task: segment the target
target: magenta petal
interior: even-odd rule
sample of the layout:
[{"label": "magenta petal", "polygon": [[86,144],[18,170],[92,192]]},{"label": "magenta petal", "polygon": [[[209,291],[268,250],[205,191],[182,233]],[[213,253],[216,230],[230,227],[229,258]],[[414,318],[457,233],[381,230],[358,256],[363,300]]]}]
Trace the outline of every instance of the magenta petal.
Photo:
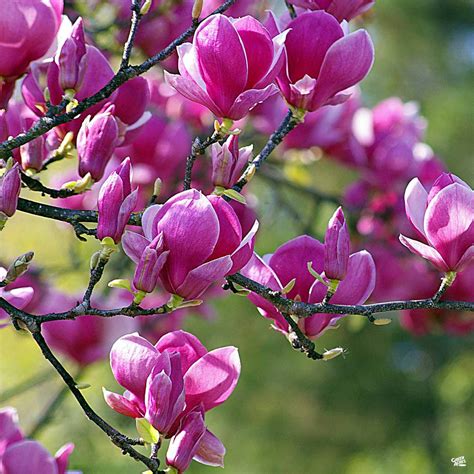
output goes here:
[{"label": "magenta petal", "polygon": [[196,453],[193,459],[203,464],[215,467],[224,467],[224,458],[226,450],[221,441],[212,433],[207,429],[201,439]]},{"label": "magenta petal", "polygon": [[132,401],[121,395],[107,390],[103,388],[103,393],[105,401],[109,407],[118,413],[129,417],[136,418],[141,418],[143,415],[138,408],[136,404]]},{"label": "magenta petal", "polygon": [[418,178],[413,178],[407,186],[404,197],[406,214],[413,226],[424,236],[424,218],[427,206],[428,194]]},{"label": "magenta petal", "polygon": [[474,242],[474,192],[469,188],[461,184],[455,183],[444,188],[432,199],[427,208],[425,216],[425,231],[428,241],[439,253],[443,258],[450,270],[457,270],[457,264],[467,250]]},{"label": "magenta petal", "polygon": [[314,97],[311,105],[313,111],[324,104],[334,95],[356,84],[366,77],[372,66],[374,59],[374,48],[371,38],[365,30],[359,30],[336,41],[329,49],[322,65],[316,88]]},{"label": "magenta petal", "polygon": [[9,446],[6,450],[2,458],[3,471],[2,474],[38,473],[45,474],[58,474],[58,471],[55,460],[49,452],[38,442],[31,440],[24,440]]},{"label": "magenta petal", "polygon": [[[172,407],[170,405],[170,398],[172,387],[172,383],[169,376],[166,373],[162,372],[154,376],[150,375],[147,383],[145,399],[146,412],[145,417],[153,427],[163,434],[167,433],[169,427],[167,422],[169,411]],[[183,401],[183,408],[184,406],[184,399]]]},{"label": "magenta petal", "polygon": [[184,376],[186,399],[186,406],[188,411],[202,403],[204,411],[208,411],[226,401],[233,391],[239,379],[241,367],[240,360],[237,348],[233,347],[223,347],[209,352],[191,366]]},{"label": "magenta petal", "polygon": [[442,257],[437,250],[425,244],[415,240],[407,237],[403,235],[399,235],[399,241],[413,253],[420,256],[425,259],[430,261],[436,268],[443,272],[449,271],[449,267],[444,261]]},{"label": "magenta petal", "polygon": [[219,237],[219,222],[215,211],[208,199],[196,190],[177,194],[163,206],[156,216],[157,225],[156,232],[163,232],[165,245],[170,252],[164,270],[170,282],[170,290],[175,293],[189,275],[190,271],[203,264],[212,253]]},{"label": "magenta petal", "polygon": [[273,61],[268,70],[266,74],[254,87],[259,88],[265,87],[272,82],[274,82],[275,79],[279,74],[285,64],[285,41],[289,30],[287,30],[274,37],[272,41],[273,43],[274,52]]},{"label": "magenta petal", "polygon": [[335,294],[330,302],[337,304],[343,304],[354,305],[363,304],[371,295],[375,286],[376,278],[376,272],[374,260],[369,252],[363,250],[350,255],[346,276],[340,283]]},{"label": "magenta petal", "polygon": [[226,202],[223,198],[213,195],[208,198],[211,203],[215,211],[219,221],[219,226],[220,230],[219,234],[219,238],[209,259],[212,260],[223,256],[232,254],[238,247],[242,239],[242,229],[238,218],[235,212],[228,202]]},{"label": "magenta petal", "polygon": [[233,264],[232,269],[228,272],[231,274],[235,273],[241,270],[249,261],[252,257],[254,249],[255,239],[255,235],[258,230],[259,226],[259,222],[256,220],[248,233],[241,242],[238,248],[234,252],[231,256]]},{"label": "magenta petal", "polygon": [[30,302],[33,297],[34,293],[34,289],[30,287],[24,287],[22,288],[15,288],[7,292],[4,292],[2,296],[11,304],[19,309],[23,308]]},{"label": "magenta petal", "polygon": [[[261,257],[254,253],[247,265],[241,270],[241,274],[273,290],[277,291],[281,290],[283,286],[275,273]],[[285,329],[289,326],[284,318],[272,304],[262,297],[254,293],[250,293],[248,297],[250,301],[262,311],[265,317],[275,320],[275,321],[281,329]]]},{"label": "magenta petal", "polygon": [[248,114],[248,112],[254,108],[258,104],[263,102],[271,96],[276,94],[279,91],[273,83],[262,89],[253,89],[247,90],[239,95],[234,102],[226,117],[235,120],[239,120]]},{"label": "magenta petal", "polygon": [[205,263],[195,268],[189,272],[181,285],[177,288],[176,293],[186,299],[194,299],[198,298],[208,289],[210,285],[226,276],[232,268],[232,260],[230,256],[225,256]]},{"label": "magenta petal", "polygon": [[142,229],[145,236],[149,241],[153,240],[157,233],[155,232],[156,226],[155,219],[160,210],[164,206],[160,205],[152,205],[147,208],[144,212],[142,218]]},{"label": "magenta petal", "polygon": [[236,20],[233,24],[239,35],[245,49],[248,65],[248,76],[245,88],[250,89],[254,87],[265,75],[272,64],[274,53],[274,48],[272,40],[268,32],[258,20],[250,16],[246,16]]},{"label": "magenta petal", "polygon": [[69,462],[69,458],[73,451],[76,446],[72,443],[67,443],[58,450],[55,455],[55,458],[58,471],[58,474],[66,474],[66,470]]},{"label": "magenta petal", "polygon": [[216,105],[204,90],[195,82],[182,76],[171,74],[165,71],[165,79],[167,83],[175,89],[182,95],[188,99],[203,105],[218,117],[223,117],[223,113],[220,108]]},{"label": "magenta petal", "polygon": [[287,67],[289,79],[294,83],[301,79],[306,75],[316,79],[320,76],[320,70],[327,52],[333,43],[343,37],[343,31],[341,27],[334,17],[324,12],[319,11],[301,14],[294,20],[289,23],[288,28],[290,29],[285,44],[287,52],[288,63]]},{"label": "magenta petal", "polygon": [[140,399],[144,400],[147,378],[158,361],[160,355],[153,345],[136,333],[133,333],[122,337],[117,340],[112,347],[110,354],[110,359],[112,371],[118,383],[128,390],[134,395]]},{"label": "magenta petal", "polygon": [[166,351],[171,352],[179,352],[181,359],[181,365],[183,374],[188,370],[191,365],[207,353],[207,349],[203,345],[196,336],[181,330],[166,333],[163,337],[162,336],[155,346],[158,351],[162,352]]},{"label": "magenta petal", "polygon": [[470,265],[472,261],[473,263],[474,257],[474,245],[473,243],[466,251],[462,256],[458,262],[456,271],[461,272],[466,269],[468,265]]},{"label": "magenta petal", "polygon": [[128,231],[124,233],[121,243],[122,243],[123,250],[126,254],[134,263],[138,264],[143,253],[146,247],[150,244],[149,240],[142,235],[135,232]]},{"label": "magenta petal", "polygon": [[270,266],[278,276],[279,280],[283,286],[287,285],[293,278],[296,278],[296,283],[292,291],[288,293],[288,297],[292,299],[298,294],[303,301],[307,301],[309,296],[309,291],[314,281],[314,277],[308,272],[307,263],[311,262],[315,271],[320,272],[323,270],[324,262],[324,247],[322,243],[311,237],[304,235],[293,239],[284,244],[277,249],[268,262]]},{"label": "magenta petal", "polygon": [[228,18],[223,15],[213,15],[203,22],[196,31],[193,42],[196,52],[201,76],[206,85],[206,89],[209,96],[228,118],[228,113],[237,97],[244,91],[248,76],[248,66],[244,46],[236,30]]}]

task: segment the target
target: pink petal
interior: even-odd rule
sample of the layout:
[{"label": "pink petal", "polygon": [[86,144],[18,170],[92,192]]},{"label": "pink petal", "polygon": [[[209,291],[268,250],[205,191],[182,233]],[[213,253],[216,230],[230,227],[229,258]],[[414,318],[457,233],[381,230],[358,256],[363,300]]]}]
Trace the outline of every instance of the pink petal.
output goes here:
[{"label": "pink petal", "polygon": [[22,474],[30,473],[53,474],[58,474],[58,470],[55,459],[52,456],[40,443],[32,440],[24,440],[9,446],[6,450],[2,458],[3,474]]},{"label": "pink petal", "polygon": [[454,183],[444,188],[432,199],[427,208],[425,216],[425,231],[428,241],[439,253],[443,258],[450,270],[456,270],[459,261],[467,250],[474,242],[474,192],[469,188],[457,183]]},{"label": "pink petal", "polygon": [[197,191],[192,191],[178,194],[165,204],[156,216],[157,225],[156,232],[164,232],[165,246],[170,252],[162,274],[169,280],[168,291],[176,293],[177,289],[181,286],[191,270],[203,264],[212,253],[219,237],[219,221],[213,207],[207,198]]},{"label": "pink petal", "polygon": [[233,391],[239,378],[241,368],[239,355],[236,347],[224,347],[209,352],[191,366],[185,375],[184,379],[185,383],[186,403],[187,411],[197,406],[202,403],[204,411],[208,411],[226,401]]},{"label": "pink petal", "polygon": [[403,235],[399,235],[399,241],[413,253],[420,256],[425,259],[430,261],[436,268],[443,272],[449,271],[449,268],[437,250],[425,244],[415,240],[407,237]]},{"label": "pink petal", "polygon": [[232,267],[232,260],[229,256],[225,256],[205,263],[195,268],[189,272],[181,285],[177,289],[175,293],[187,299],[195,299],[200,297],[212,284],[221,279],[228,274]]},{"label": "pink petal", "polygon": [[194,362],[195,362],[208,352],[207,350],[202,344],[197,337],[187,332],[181,330],[177,330],[166,334],[159,340],[155,346],[158,351],[162,352],[166,351],[171,352],[179,352],[181,359],[182,373],[184,374]]},{"label": "pink petal", "polygon": [[72,443],[67,443],[58,450],[55,455],[55,458],[58,470],[58,474],[66,474],[66,470],[69,462],[69,458],[73,451],[76,446]]},{"label": "pink petal", "polygon": [[105,389],[103,389],[103,393],[105,401],[114,411],[123,415],[134,418],[139,418],[143,417],[143,415],[138,408],[138,406],[130,400],[123,396],[113,392],[108,391]]},{"label": "pink petal", "polygon": [[227,115],[228,118],[235,120],[239,120],[248,114],[248,112],[254,108],[258,104],[263,102],[271,96],[276,94],[279,91],[273,83],[262,89],[251,89],[244,92],[237,97]]},{"label": "pink petal", "polygon": [[273,61],[268,70],[266,74],[254,87],[259,88],[265,87],[269,84],[274,81],[284,66],[285,64],[285,41],[289,30],[287,30],[275,36],[272,41],[273,43],[274,52]]},{"label": "pink petal", "polygon": [[155,219],[160,210],[164,206],[160,205],[152,205],[147,208],[143,214],[142,219],[142,229],[144,234],[146,238],[150,241],[157,235],[156,229],[156,225]]},{"label": "pink petal", "polygon": [[24,308],[32,299],[34,295],[34,289],[31,287],[25,287],[21,288],[15,288],[9,291],[3,293],[3,297],[11,304],[19,309]]},{"label": "pink petal", "polygon": [[309,291],[314,281],[314,277],[308,272],[307,263],[311,261],[314,270],[320,273],[323,269],[324,263],[324,247],[322,243],[311,237],[303,235],[289,241],[278,248],[269,261],[269,265],[278,276],[279,280],[284,287],[287,284],[294,278],[296,278],[296,283],[292,291],[288,293],[288,298],[292,299],[299,295],[303,301],[308,301]]},{"label": "pink petal", "polygon": [[215,467],[224,467],[224,458],[226,450],[221,441],[212,433],[208,430],[206,430],[199,443],[198,449],[193,459],[203,464]]},{"label": "pink petal", "polygon": [[235,273],[241,270],[249,261],[252,257],[254,249],[255,239],[255,235],[259,227],[259,223],[256,219],[251,229],[231,256],[233,264],[232,269],[228,272],[231,274]]},{"label": "pink petal", "polygon": [[145,249],[150,243],[150,241],[142,235],[135,232],[126,231],[123,236],[121,241],[123,249],[126,254],[134,263],[138,264],[143,253]]},{"label": "pink petal", "polygon": [[414,227],[419,231],[422,236],[424,236],[424,220],[427,204],[428,194],[418,178],[413,178],[406,188],[404,197],[405,201],[405,209],[408,218]]},{"label": "pink petal", "polygon": [[273,62],[274,50],[272,39],[268,32],[258,20],[250,16],[246,16],[236,20],[233,24],[239,35],[245,49],[248,65],[248,75],[246,89],[251,89],[263,78],[269,69]]},{"label": "pink petal", "polygon": [[457,272],[461,272],[467,268],[471,263],[474,259],[474,245],[471,245],[466,251],[460,259],[457,265]]},{"label": "pink petal", "polygon": [[112,371],[118,383],[131,392],[140,399],[144,400],[147,378],[158,361],[160,355],[153,345],[136,333],[120,337],[114,344],[110,353],[110,359]]},{"label": "pink petal", "polygon": [[219,238],[213,252],[209,258],[211,260],[224,256],[232,254],[238,247],[242,239],[242,231],[239,219],[231,206],[223,198],[213,195],[208,198],[211,203],[215,211],[219,221]]},{"label": "pink petal", "polygon": [[319,75],[314,98],[311,105],[313,111],[324,104],[334,95],[358,83],[367,75],[371,68],[374,60],[374,48],[371,38],[365,30],[359,30],[336,41],[328,50]]},{"label": "pink petal", "polygon": [[228,18],[223,15],[214,15],[202,23],[197,30],[194,37],[194,42],[201,76],[206,85],[206,89],[209,96],[222,111],[227,118],[228,113],[237,97],[244,91],[248,76],[248,65],[244,47],[238,33]]}]

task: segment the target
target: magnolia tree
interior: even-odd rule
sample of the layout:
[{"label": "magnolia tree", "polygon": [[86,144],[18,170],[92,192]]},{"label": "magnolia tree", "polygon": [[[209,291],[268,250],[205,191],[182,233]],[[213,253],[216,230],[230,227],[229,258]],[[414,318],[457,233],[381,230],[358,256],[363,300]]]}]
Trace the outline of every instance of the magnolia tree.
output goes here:
[{"label": "magnolia tree", "polygon": [[[2,5],[0,37],[0,230],[21,212],[66,224],[79,240],[96,239],[97,252],[91,255],[89,281],[82,294],[64,294],[38,272],[32,249],[10,261],[2,254],[4,267],[0,274],[0,326],[28,332],[88,417],[125,454],[137,460],[148,473],[185,472],[193,460],[212,466],[223,466],[225,447],[206,425],[205,413],[226,401],[238,383],[241,368],[237,347],[222,347],[208,351],[196,336],[179,329],[189,310],[207,315],[211,299],[226,293],[229,300],[243,294],[271,324],[285,351],[285,342],[311,359],[327,361],[345,352],[343,348],[319,350],[318,338],[345,316],[364,317],[375,325],[387,325],[398,311],[404,328],[421,335],[436,327],[458,336],[473,331],[474,239],[474,194],[468,184],[450,172],[422,139],[426,124],[414,105],[391,97],[371,109],[364,107],[358,85],[371,72],[375,50],[369,33],[352,25],[376,3],[368,0],[296,0],[270,4],[245,0],[186,0],[178,2],[114,0],[111,24],[92,22],[95,1],[83,2],[80,12],[64,0],[13,0]],[[263,257],[253,251],[259,228],[259,207],[254,195],[261,179],[334,206],[324,238],[298,234]],[[14,407],[0,409],[0,473],[64,474],[73,445],[67,444],[53,458],[40,443],[23,436]],[[306,150],[316,147],[328,157],[358,171],[359,178],[338,195],[328,195],[294,181],[281,171],[284,158],[268,160],[278,145],[283,150]],[[109,357],[112,373],[125,392],[104,391],[105,404],[121,415],[135,419],[138,434],[131,438],[100,417],[82,394],[83,385],[68,371],[55,353],[75,361],[81,370],[97,360]],[[101,46],[100,36],[105,30],[115,34],[115,44],[124,44],[121,58],[110,44]],[[111,288],[106,292],[95,289],[103,279]],[[72,158],[75,168],[55,163]],[[31,198],[35,192],[47,197],[48,201]]]}]

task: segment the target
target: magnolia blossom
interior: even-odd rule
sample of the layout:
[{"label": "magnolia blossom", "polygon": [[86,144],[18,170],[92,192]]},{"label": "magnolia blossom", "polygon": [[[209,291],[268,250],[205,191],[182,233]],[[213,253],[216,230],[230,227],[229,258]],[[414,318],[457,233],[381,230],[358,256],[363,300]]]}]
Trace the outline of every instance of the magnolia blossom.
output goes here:
[{"label": "magnolia blossom", "polygon": [[156,237],[162,234],[163,242],[160,252],[168,252],[165,264],[158,274],[163,287],[170,293],[175,294],[187,299],[199,298],[212,283],[240,270],[248,261],[252,255],[255,234],[258,228],[258,221],[254,221],[253,225],[247,235],[243,235],[241,223],[232,207],[222,198],[215,196],[206,197],[197,190],[193,189],[176,194],[163,205],[150,206],[143,215],[142,220],[143,235],[133,232],[126,232],[122,242],[125,252],[138,265],[145,250]]},{"label": "magnolia blossom", "polygon": [[231,135],[223,145],[217,143],[211,146],[212,170],[212,181],[215,186],[220,186],[226,188],[231,188],[238,180],[245,166],[251,158],[253,147],[252,145],[239,149],[239,142],[238,135]]},{"label": "magnolia blossom", "polygon": [[262,24],[250,16],[234,19],[221,15],[213,15],[200,24],[194,36],[193,43],[185,43],[177,48],[179,59],[179,75],[166,74],[166,81],[185,97],[204,105],[218,117],[236,120],[243,118],[252,108],[277,92],[276,86],[272,83],[281,68],[283,59],[283,44],[286,33],[279,34],[272,40],[270,34]]},{"label": "magnolia blossom", "polygon": [[240,361],[237,349],[233,347],[224,347],[208,352],[196,337],[183,331],[175,331],[164,335],[154,346],[136,333],[124,336],[117,341],[112,348],[110,356],[112,370],[116,379],[126,390],[124,396],[104,390],[105,400],[110,407],[121,414],[135,418],[145,418],[163,436],[171,439],[167,455],[168,464],[177,468],[180,473],[186,469],[193,458],[199,462],[214,466],[222,466],[225,449],[221,442],[204,425],[204,413],[226,401],[236,386],[240,373]]},{"label": "magnolia blossom", "polygon": [[[300,236],[284,244],[277,249],[274,254],[266,255],[263,259],[255,254],[247,266],[242,269],[242,274],[276,291],[280,291],[295,278],[295,283],[292,289],[286,294],[288,298],[310,303],[317,303],[322,301],[326,295],[328,287],[312,276],[308,269],[309,261],[314,270],[322,275],[322,279],[327,279],[323,272],[325,259],[325,246],[317,240],[308,236]],[[373,259],[367,251],[363,250],[350,255],[347,267],[347,272],[344,278],[339,284],[330,303],[338,304],[355,305],[364,303],[370,297],[375,285],[375,267]],[[310,337],[319,336],[328,326],[334,326],[341,316],[332,314],[316,314],[307,318],[300,319],[299,324],[303,332]],[[251,292],[249,298],[258,308],[262,315],[274,321],[274,328],[284,333],[289,331],[287,322],[278,310],[269,301]]]},{"label": "magnolia blossom", "polygon": [[344,215],[340,206],[329,221],[327,230],[325,235],[324,248],[325,252],[324,257],[324,273],[328,279],[342,280],[346,277],[349,260],[350,246],[350,237]]},{"label": "magnolia blossom", "polygon": [[82,474],[77,471],[66,471],[70,456],[75,447],[72,443],[68,443],[58,450],[54,457],[38,442],[33,440],[29,440],[25,438],[19,426],[17,412],[13,407],[0,408],[0,474],[22,474],[27,473],[50,474]]},{"label": "magnolia blossom", "polygon": [[107,164],[111,158],[115,149],[118,144],[118,137],[119,131],[116,119],[114,118],[115,106],[111,105],[93,117],[89,116],[83,122],[77,136],[77,149],[79,161],[79,174],[83,177],[88,173],[90,173],[94,181],[98,181],[102,178]]},{"label": "magnolia blossom", "polygon": [[99,213],[97,231],[97,237],[101,240],[106,237],[111,237],[117,243],[119,242],[132,212],[136,205],[137,199],[137,190],[131,192],[131,168],[130,159],[126,158],[121,164],[107,179],[102,186],[98,198],[98,209]]},{"label": "magnolia blossom", "polygon": [[344,20],[348,21],[357,16],[367,11],[375,4],[375,0],[290,0],[289,3],[299,7],[311,10],[324,10],[335,17],[340,22]]},{"label": "magnolia blossom", "polygon": [[421,242],[400,234],[400,241],[412,252],[428,260],[442,272],[460,272],[470,264],[474,257],[474,192],[467,184],[454,175],[444,172],[435,182],[428,193],[418,178],[414,178],[407,187],[405,193],[405,205],[407,217],[425,242]]},{"label": "magnolia blossom", "polygon": [[[372,42],[366,30],[359,30],[346,36],[343,29],[334,17],[322,11],[302,13],[287,25],[289,32],[285,42],[286,56],[285,63],[277,78],[278,85],[287,102],[294,107],[308,111],[313,111],[325,105],[332,105],[339,104],[351,96],[342,92],[362,81],[371,69],[374,59],[374,51]],[[271,16],[273,23],[273,31],[277,31],[278,27]]]},{"label": "magnolia blossom", "polygon": [[[21,181],[19,165],[16,162],[12,167],[6,170],[0,178],[0,223],[10,217],[16,212],[21,186]],[[2,226],[0,225],[0,231]]]}]

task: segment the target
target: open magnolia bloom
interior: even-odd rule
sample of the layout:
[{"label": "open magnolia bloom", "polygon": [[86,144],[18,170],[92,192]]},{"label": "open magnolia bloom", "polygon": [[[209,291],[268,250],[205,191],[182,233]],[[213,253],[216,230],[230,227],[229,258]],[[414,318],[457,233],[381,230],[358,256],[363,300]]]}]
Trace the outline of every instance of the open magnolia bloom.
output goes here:
[{"label": "open magnolia bloom", "polygon": [[123,396],[104,390],[105,400],[112,409],[124,415],[134,418],[144,418],[163,436],[171,439],[167,455],[168,464],[177,468],[180,473],[187,468],[193,458],[199,462],[214,466],[222,466],[225,449],[221,442],[204,425],[204,413],[226,401],[236,386],[240,373],[240,361],[237,349],[233,347],[223,347],[209,352],[194,335],[181,331],[175,331],[164,335],[154,346],[136,333],[127,335],[117,340],[112,348],[110,356],[112,370],[117,381],[127,390]]},{"label": "open magnolia bloom", "polygon": [[[291,299],[311,303],[320,303],[326,295],[328,287],[314,277],[308,270],[308,264],[325,279],[324,269],[325,251],[324,245],[314,238],[304,235],[289,241],[278,248],[274,254],[266,255],[263,259],[255,254],[249,263],[241,272],[245,276],[254,280],[276,291],[280,291],[295,278],[294,286],[285,296]],[[366,251],[360,251],[350,255],[345,276],[338,286],[330,303],[338,304],[355,305],[364,303],[370,297],[375,285],[375,264],[370,254]],[[300,329],[309,337],[315,337],[319,335],[327,328],[334,325],[341,316],[332,314],[316,314],[299,321]],[[249,298],[258,308],[262,315],[274,321],[274,328],[284,333],[289,333],[288,323],[279,311],[269,302],[261,296],[251,293]]]},{"label": "open magnolia bloom", "polygon": [[[370,37],[365,30],[358,30],[345,36],[343,29],[334,17],[322,11],[316,11],[302,14],[285,26],[290,30],[285,41],[285,48],[286,52],[285,63],[277,78],[278,85],[287,102],[294,107],[307,111],[314,111],[323,106],[339,104],[349,98],[350,94],[344,93],[344,91],[362,81],[371,69],[374,59],[374,48]],[[279,27],[274,19],[270,17],[273,33],[277,32]]]},{"label": "open magnolia bloom", "polygon": [[[196,190],[192,189],[176,194],[163,205],[150,206],[143,215],[142,220],[143,235],[133,232],[126,232],[122,241],[125,252],[135,262],[139,265],[146,248],[162,255],[166,252],[166,257],[159,258],[156,254],[156,261],[160,268],[156,275],[166,291],[186,299],[199,298],[213,283],[222,279],[226,276],[239,271],[250,260],[253,250],[255,234],[259,226],[256,220],[247,235],[242,235],[242,226],[237,215],[229,203],[216,195],[206,196]],[[161,233],[162,237],[150,249],[150,246]]]},{"label": "open magnolia bloom", "polygon": [[223,15],[213,15],[201,23],[194,36],[193,43],[185,43],[177,48],[179,59],[178,64],[180,75],[165,74],[167,82],[184,96],[193,101],[204,105],[219,118],[238,120],[246,116],[252,108],[277,92],[276,86],[272,83],[282,66],[284,58],[283,44],[287,32],[280,34],[273,38],[264,26],[253,17],[247,16],[236,19],[229,18]]},{"label": "open magnolia bloom", "polygon": [[474,193],[467,183],[450,173],[442,173],[434,183],[431,189],[428,193],[418,178],[414,178],[407,187],[405,193],[405,205],[407,217],[426,243],[400,235],[400,241],[412,252],[428,260],[442,272],[461,272],[474,258]]}]

